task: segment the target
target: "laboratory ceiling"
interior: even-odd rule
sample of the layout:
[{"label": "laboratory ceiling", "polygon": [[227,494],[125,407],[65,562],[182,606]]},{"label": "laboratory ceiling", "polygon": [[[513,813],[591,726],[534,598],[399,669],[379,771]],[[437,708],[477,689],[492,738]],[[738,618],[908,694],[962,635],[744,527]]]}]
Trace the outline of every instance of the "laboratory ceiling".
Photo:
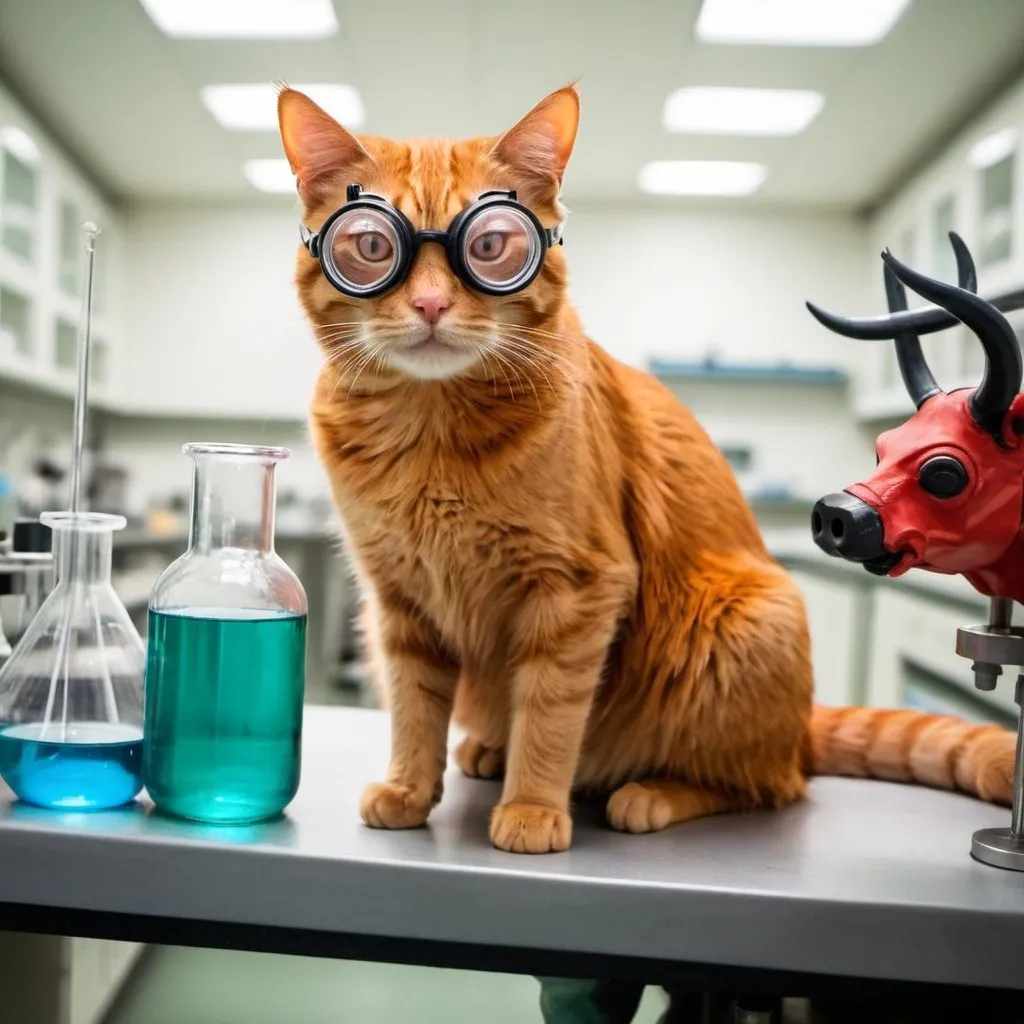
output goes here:
[{"label": "laboratory ceiling", "polygon": [[[451,137],[501,131],[548,91],[578,76],[583,98],[581,134],[566,186],[567,201],[631,203],[642,200],[635,181],[640,165],[658,159],[752,160],[768,164],[770,177],[748,204],[799,203],[862,209],[883,197],[1024,67],[1024,0],[916,0],[883,42],[867,48],[771,48],[699,44],[693,38],[700,0],[334,0],[341,31],[330,39],[307,41],[199,41],[166,38],[134,0],[0,0],[0,74],[112,195],[128,201],[287,202],[280,196],[259,197],[242,173],[245,159],[281,156],[275,132],[230,132],[218,126],[199,99],[201,85],[224,82],[346,82],[359,88],[366,111],[365,131],[402,137],[436,133]],[[687,84],[819,89],[826,95],[826,107],[805,133],[793,139],[670,135],[661,126],[662,105],[669,92]]]}]

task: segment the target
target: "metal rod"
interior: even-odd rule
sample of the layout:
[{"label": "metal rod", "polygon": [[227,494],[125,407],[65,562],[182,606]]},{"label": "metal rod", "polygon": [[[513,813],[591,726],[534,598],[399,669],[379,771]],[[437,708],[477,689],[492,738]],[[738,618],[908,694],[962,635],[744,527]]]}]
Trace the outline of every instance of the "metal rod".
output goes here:
[{"label": "metal rod", "polygon": [[1024,674],[1018,676],[1016,684],[1015,698],[1019,709],[1012,798],[1011,825],[1010,830],[1011,838],[1018,841],[1024,841]]},{"label": "metal rod", "polygon": [[1004,597],[991,597],[989,611],[989,628],[994,629],[1007,629],[1011,626],[1012,618],[1012,600]]},{"label": "metal rod", "polygon": [[95,248],[95,240],[100,231],[95,223],[86,221],[81,227],[85,237],[86,262],[81,314],[78,333],[78,356],[70,495],[70,512],[80,512],[82,485],[82,467],[85,443],[85,431],[91,336],[92,297]]}]

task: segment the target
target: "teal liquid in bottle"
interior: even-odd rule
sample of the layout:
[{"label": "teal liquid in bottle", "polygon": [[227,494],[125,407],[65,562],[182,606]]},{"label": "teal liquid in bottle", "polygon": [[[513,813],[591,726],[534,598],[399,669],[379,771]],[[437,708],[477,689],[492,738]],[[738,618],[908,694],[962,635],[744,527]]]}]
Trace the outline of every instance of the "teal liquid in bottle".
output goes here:
[{"label": "teal liquid in bottle", "polygon": [[160,809],[181,817],[212,823],[246,823],[274,817],[284,810],[295,795],[299,781],[307,615],[235,608],[171,608],[149,613],[149,641],[147,662],[143,780],[153,801]]}]

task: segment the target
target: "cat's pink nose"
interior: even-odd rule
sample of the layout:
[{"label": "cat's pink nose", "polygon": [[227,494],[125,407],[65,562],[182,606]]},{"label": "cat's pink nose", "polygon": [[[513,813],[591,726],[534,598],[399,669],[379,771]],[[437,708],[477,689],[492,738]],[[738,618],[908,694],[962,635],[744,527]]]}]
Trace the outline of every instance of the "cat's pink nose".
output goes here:
[{"label": "cat's pink nose", "polygon": [[424,291],[412,297],[412,304],[426,322],[432,325],[437,324],[442,313],[451,306],[451,300],[439,291]]}]

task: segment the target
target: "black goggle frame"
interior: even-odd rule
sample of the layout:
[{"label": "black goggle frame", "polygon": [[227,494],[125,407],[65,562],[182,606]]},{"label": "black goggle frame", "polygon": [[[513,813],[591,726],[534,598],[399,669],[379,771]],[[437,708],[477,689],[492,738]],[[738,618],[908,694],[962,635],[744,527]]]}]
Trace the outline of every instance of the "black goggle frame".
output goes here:
[{"label": "black goggle frame", "polygon": [[[384,197],[363,191],[360,184],[348,184],[346,192],[347,202],[328,217],[317,233],[300,224],[300,239],[311,256],[319,261],[323,274],[334,288],[350,297],[369,298],[378,296],[397,286],[408,276],[420,245],[427,242],[439,243],[444,249],[451,269],[467,286],[481,293],[496,296],[513,294],[526,288],[539,273],[549,248],[563,244],[561,224],[551,228],[544,228],[532,210],[518,202],[516,191],[489,190],[455,216],[446,230],[417,230],[410,220]],[[485,210],[498,206],[509,207],[528,220],[535,230],[540,249],[532,267],[502,285],[487,282],[471,271],[463,257],[463,241],[474,220]],[[398,243],[394,266],[380,282],[360,288],[343,279],[321,245],[321,240],[328,237],[333,224],[343,216],[359,208],[372,210],[386,218],[394,230]]]}]

